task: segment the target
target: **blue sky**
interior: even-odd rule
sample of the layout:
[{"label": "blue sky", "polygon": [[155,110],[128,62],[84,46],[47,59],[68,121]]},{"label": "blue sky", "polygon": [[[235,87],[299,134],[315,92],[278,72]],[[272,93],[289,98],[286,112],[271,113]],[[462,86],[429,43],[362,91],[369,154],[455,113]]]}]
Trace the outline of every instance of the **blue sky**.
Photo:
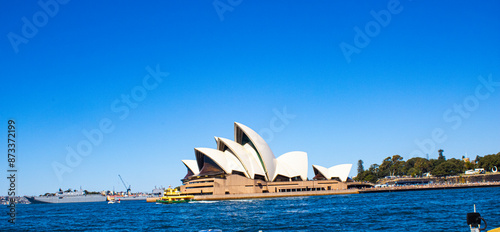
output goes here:
[{"label": "blue sky", "polygon": [[[276,156],[299,149],[308,153],[310,163],[329,167],[343,163],[354,163],[351,175],[356,175],[356,161],[362,159],[367,167],[397,153],[407,159],[418,155],[436,158],[438,149],[443,148],[447,158],[492,154],[500,151],[500,67],[500,14],[498,1],[376,1],[294,1],[234,1],[217,0],[196,2],[174,1],[125,2],[121,4],[101,2],[92,4],[80,1],[59,2],[47,1],[48,8],[29,1],[5,1],[0,8],[0,34],[4,35],[0,41],[1,107],[0,121],[7,127],[7,119],[15,119],[17,124],[18,178],[18,195],[37,195],[63,188],[81,188],[93,190],[123,189],[118,173],[131,185],[133,191],[149,191],[156,186],[178,186],[186,171],[180,159],[194,159],[194,147],[216,147],[213,135],[233,139],[233,121],[243,123],[258,132],[273,131],[272,136],[264,135]],[[98,130],[103,119],[113,131],[104,134],[89,153],[69,167],[66,159],[69,149],[75,149],[83,141],[89,141],[82,131]],[[277,116],[276,111],[295,115],[280,131],[270,125]],[[148,67],[162,79],[161,83],[149,78],[147,84],[158,86],[149,90],[142,87],[144,78],[149,74]],[[56,162],[73,170],[58,177],[52,166]],[[354,47],[358,53],[347,54],[341,49],[343,43]],[[123,95],[134,95],[131,106],[121,101]],[[8,183],[3,179],[0,187],[1,195],[6,195]],[[6,142],[6,128],[0,136]],[[5,174],[7,162],[4,158],[2,166]],[[381,15],[378,21],[372,14]],[[314,175],[309,167],[309,178]]]}]

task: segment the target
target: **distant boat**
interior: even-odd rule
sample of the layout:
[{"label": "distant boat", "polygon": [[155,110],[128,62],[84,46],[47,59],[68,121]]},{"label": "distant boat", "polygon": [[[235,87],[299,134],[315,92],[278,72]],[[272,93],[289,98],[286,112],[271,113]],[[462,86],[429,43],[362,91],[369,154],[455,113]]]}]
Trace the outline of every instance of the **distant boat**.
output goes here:
[{"label": "distant boat", "polygon": [[157,203],[166,204],[179,203],[183,203],[191,201],[194,201],[194,196],[190,195],[181,195],[181,193],[175,189],[169,188],[165,190],[163,195],[160,199],[156,200]]},{"label": "distant boat", "polygon": [[83,190],[75,191],[71,191],[63,192],[61,189],[56,193],[44,196],[26,197],[30,202],[34,204],[43,203],[71,203],[92,202],[102,202],[106,201],[106,197],[100,194],[86,194]]},{"label": "distant boat", "polygon": [[109,204],[120,203],[120,199],[116,200],[118,201],[113,200],[109,200],[108,203]]}]

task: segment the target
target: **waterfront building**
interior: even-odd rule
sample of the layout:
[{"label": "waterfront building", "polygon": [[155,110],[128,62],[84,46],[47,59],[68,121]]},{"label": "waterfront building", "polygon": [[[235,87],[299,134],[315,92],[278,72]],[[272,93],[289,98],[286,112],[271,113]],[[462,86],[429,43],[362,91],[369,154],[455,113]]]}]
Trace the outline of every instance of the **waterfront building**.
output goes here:
[{"label": "waterfront building", "polygon": [[234,141],[227,138],[215,137],[217,148],[194,148],[196,160],[181,160],[187,169],[187,173],[182,180],[181,192],[186,194],[199,195],[218,195],[264,193],[297,192],[309,192],[347,189],[348,175],[353,164],[344,164],[327,168],[317,165],[313,165],[315,176],[311,181],[307,179],[308,166],[307,152],[295,151],[286,153],[276,158],[268,145],[260,135],[245,125],[234,122]]}]

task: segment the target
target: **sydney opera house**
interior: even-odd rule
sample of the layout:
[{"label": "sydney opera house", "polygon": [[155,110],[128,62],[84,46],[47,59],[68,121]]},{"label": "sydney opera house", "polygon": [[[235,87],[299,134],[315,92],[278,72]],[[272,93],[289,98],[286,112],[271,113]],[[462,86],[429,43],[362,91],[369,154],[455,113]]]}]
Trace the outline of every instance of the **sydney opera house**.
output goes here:
[{"label": "sydney opera house", "polygon": [[344,164],[327,168],[317,165],[312,165],[315,175],[310,181],[307,176],[308,170],[308,160],[307,153],[300,151],[294,151],[286,153],[276,158],[269,146],[260,135],[245,125],[234,122],[234,141],[226,138],[215,137],[218,149],[208,148],[194,148],[196,160],[181,160],[187,169],[187,174],[182,180],[181,192],[185,194],[200,195],[214,195],[291,192],[309,192],[347,189],[348,175],[353,164]]}]

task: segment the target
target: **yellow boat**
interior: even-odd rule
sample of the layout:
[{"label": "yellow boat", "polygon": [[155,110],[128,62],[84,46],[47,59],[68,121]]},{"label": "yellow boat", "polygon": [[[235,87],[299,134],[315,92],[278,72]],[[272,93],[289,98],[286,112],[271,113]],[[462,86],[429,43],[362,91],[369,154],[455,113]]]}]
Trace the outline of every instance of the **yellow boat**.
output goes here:
[{"label": "yellow boat", "polygon": [[183,203],[191,201],[194,201],[194,196],[192,195],[181,195],[181,193],[175,189],[169,188],[165,190],[164,191],[163,196],[155,202],[165,204],[178,203]]}]

